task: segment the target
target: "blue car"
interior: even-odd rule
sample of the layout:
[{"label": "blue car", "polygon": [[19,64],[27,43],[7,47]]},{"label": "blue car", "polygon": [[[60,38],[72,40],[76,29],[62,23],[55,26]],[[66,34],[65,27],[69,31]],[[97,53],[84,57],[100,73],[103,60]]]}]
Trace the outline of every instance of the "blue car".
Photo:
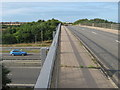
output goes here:
[{"label": "blue car", "polygon": [[23,56],[27,55],[27,52],[24,52],[18,49],[13,49],[15,50],[10,51],[10,55],[15,56],[15,55],[19,55]]}]

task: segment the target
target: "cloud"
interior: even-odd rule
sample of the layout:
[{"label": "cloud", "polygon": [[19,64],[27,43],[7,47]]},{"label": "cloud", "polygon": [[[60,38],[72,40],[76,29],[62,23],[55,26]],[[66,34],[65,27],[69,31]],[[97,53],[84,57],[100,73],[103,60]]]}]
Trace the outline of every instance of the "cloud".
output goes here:
[{"label": "cloud", "polygon": [[117,17],[117,3],[96,3],[88,2],[70,3],[60,2],[62,3],[47,3],[43,2],[45,3],[38,2],[40,3],[33,2],[35,3],[25,2],[27,3],[21,2],[22,3],[18,2],[20,3],[3,3],[3,20],[12,21],[16,21],[14,20],[21,21],[33,21],[39,19],[46,19],[44,20],[51,18],[58,18],[62,20],[64,20],[75,21],[76,19],[83,18],[90,18],[101,17],[107,19],[109,19],[115,21]]}]

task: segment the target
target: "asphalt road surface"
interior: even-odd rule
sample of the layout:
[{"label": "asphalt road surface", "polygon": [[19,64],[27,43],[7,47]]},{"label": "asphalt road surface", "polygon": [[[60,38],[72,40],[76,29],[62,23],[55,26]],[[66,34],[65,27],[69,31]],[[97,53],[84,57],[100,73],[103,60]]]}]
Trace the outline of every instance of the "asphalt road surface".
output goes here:
[{"label": "asphalt road surface", "polygon": [[19,86],[17,87],[30,86],[30,87],[34,86],[34,85],[36,82],[40,72],[41,68],[41,61],[39,60],[6,60],[2,61],[6,68],[7,67],[10,71],[10,73],[8,75],[9,79],[10,77],[12,81],[9,86]]},{"label": "asphalt road surface", "polygon": [[[2,60],[12,60],[13,59],[13,60],[21,60],[22,58],[23,60],[40,60],[40,49],[41,49],[41,47],[2,47],[2,48],[0,48],[3,52],[2,54],[0,54],[1,55]],[[13,49],[20,49],[20,50],[22,49],[23,51],[27,52],[29,54],[25,56],[11,56],[8,52],[10,52],[11,50],[13,50]],[[49,48],[49,47],[46,47],[46,48]],[[6,53],[7,52],[7,53]]]},{"label": "asphalt road surface", "polygon": [[[118,45],[120,42],[119,40],[118,42],[118,35],[116,34],[111,33],[98,30],[92,29],[86,27],[74,26],[67,26],[67,28],[73,32],[77,37],[81,39],[88,48],[97,56],[100,60],[109,70],[114,71],[118,70],[118,63],[120,60],[120,58],[118,58]],[[115,73],[116,72],[112,73],[115,74]]]},{"label": "asphalt road surface", "polygon": [[28,55],[24,56],[12,56],[8,53],[2,53],[2,59],[5,60],[23,60],[21,59],[26,60],[40,60],[40,53],[28,53]]},{"label": "asphalt road surface", "polygon": [[40,67],[41,65],[41,60],[3,60],[2,63],[7,67]]},{"label": "asphalt road surface", "polygon": [[8,74],[8,77],[11,78],[12,82],[11,84],[19,84],[17,85],[24,84],[35,84],[37,80],[38,76],[40,72],[40,67],[9,67],[9,70],[12,72]]},{"label": "asphalt road surface", "polygon": [[[58,87],[61,88],[114,88],[114,87],[109,80],[105,77],[103,73],[101,73],[101,70],[96,68],[89,68],[87,67],[92,66],[97,67],[97,64],[92,61],[91,55],[84,49],[82,44],[80,44],[79,39],[78,41],[74,35],[70,32],[71,31],[65,28],[66,27],[61,27],[61,31],[60,46],[61,47],[60,52],[60,63],[62,66],[61,68],[60,66],[59,76],[58,74],[59,78]],[[66,67],[67,66],[69,67]],[[77,67],[79,68],[76,68]]]},{"label": "asphalt road surface", "polygon": [[27,86],[27,87],[31,86],[29,87],[33,87],[36,82],[40,72],[41,68],[40,52],[39,52],[41,47],[2,47],[2,51],[6,52],[6,51],[8,52],[9,50],[9,52],[14,49],[22,49],[22,50],[27,52],[29,54],[25,56],[12,56],[8,53],[4,53],[0,54],[3,56],[1,57],[3,61],[1,62],[11,71],[8,75],[9,79],[10,77],[12,81],[13,82],[8,85],[13,87],[13,86],[17,87],[15,86],[22,87]]}]

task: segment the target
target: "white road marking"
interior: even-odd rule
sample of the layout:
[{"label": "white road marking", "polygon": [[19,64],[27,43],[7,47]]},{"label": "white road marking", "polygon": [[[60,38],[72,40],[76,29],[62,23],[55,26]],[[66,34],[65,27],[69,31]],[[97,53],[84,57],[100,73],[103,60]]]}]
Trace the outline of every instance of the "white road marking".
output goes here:
[{"label": "white road marking", "polygon": [[11,76],[12,74],[13,73],[9,73],[8,76]]},{"label": "white road marking", "polygon": [[41,67],[8,67],[11,68],[27,68],[38,69],[36,68],[41,69]]},{"label": "white road marking", "polygon": [[112,84],[115,88],[118,88],[118,86],[112,81],[110,77],[108,77],[108,78]]},{"label": "white road marking", "polygon": [[120,43],[120,41],[116,40],[114,40],[118,43]]},{"label": "white road marking", "polygon": [[7,62],[4,61],[3,63],[42,63],[40,62],[35,61],[37,62],[16,62],[12,61],[14,62],[10,61],[5,61]]},{"label": "white road marking", "polygon": [[9,86],[34,86],[36,84],[6,84]]},{"label": "white road marking", "polygon": [[93,34],[97,34],[97,33],[92,31]]}]

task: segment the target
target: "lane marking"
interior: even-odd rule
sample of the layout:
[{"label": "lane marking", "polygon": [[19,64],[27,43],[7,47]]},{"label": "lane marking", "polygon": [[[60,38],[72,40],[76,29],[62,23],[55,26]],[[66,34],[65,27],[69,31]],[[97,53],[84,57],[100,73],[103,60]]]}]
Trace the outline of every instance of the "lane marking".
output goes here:
[{"label": "lane marking", "polygon": [[116,40],[114,40],[118,43],[120,43],[120,41]]},{"label": "lane marking", "polygon": [[27,64],[38,63],[42,63],[40,62],[14,62],[16,63],[20,63]]},{"label": "lane marking", "polygon": [[108,77],[109,80],[115,88],[118,88],[118,86],[112,81],[110,77]]},{"label": "lane marking", "polygon": [[9,86],[34,86],[36,84],[6,84]]},{"label": "lane marking", "polygon": [[9,73],[8,76],[12,76],[12,73]]},{"label": "lane marking", "polygon": [[41,67],[40,67],[8,67],[12,69],[13,68],[13,69],[16,68],[24,68],[29,69],[27,68],[38,69],[36,68],[41,69]]},{"label": "lane marking", "polygon": [[97,34],[97,33],[92,31],[93,34]]}]

